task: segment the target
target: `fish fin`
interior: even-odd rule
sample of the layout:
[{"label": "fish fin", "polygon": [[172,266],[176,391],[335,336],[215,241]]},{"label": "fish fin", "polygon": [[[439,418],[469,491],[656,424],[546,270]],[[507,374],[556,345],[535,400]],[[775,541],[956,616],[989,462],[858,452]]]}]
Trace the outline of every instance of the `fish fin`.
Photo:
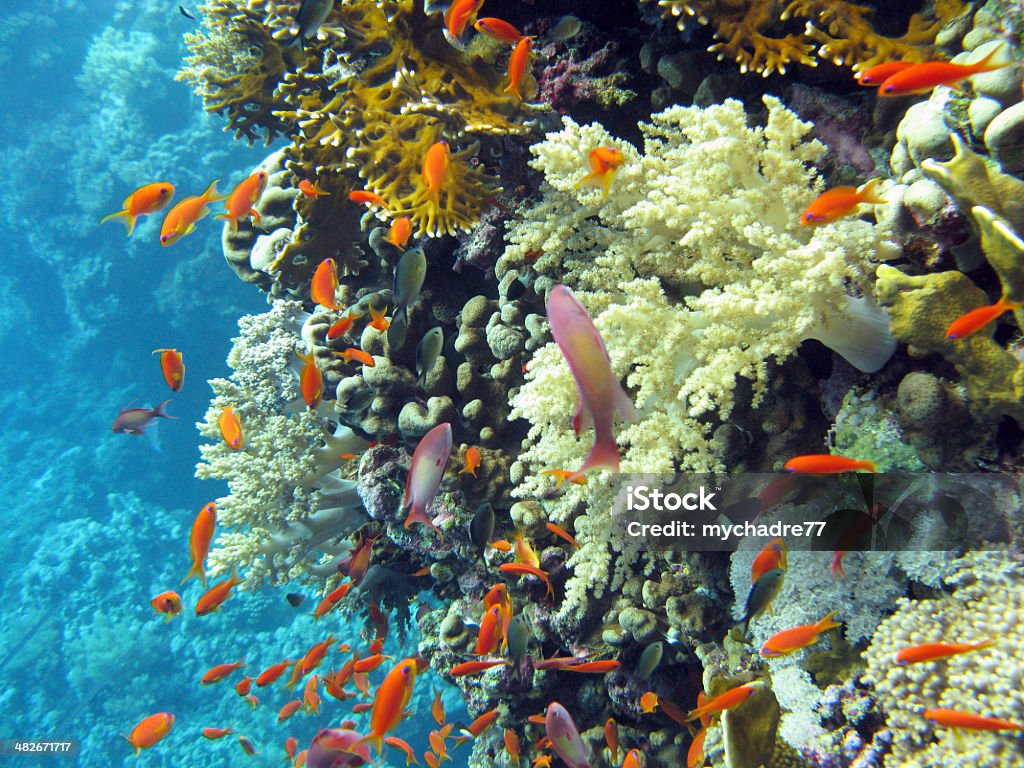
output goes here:
[{"label": "fish fin", "polygon": [[578,406],[572,418],[572,424],[575,434],[578,436],[583,432],[589,429],[593,426],[593,420],[591,412],[585,405],[583,399],[578,393]]},{"label": "fish fin", "polygon": [[254,219],[256,224],[262,228],[261,218],[259,213],[257,212],[255,208],[249,208],[248,214]]},{"label": "fish fin", "polygon": [[574,186],[574,189],[578,189],[585,186],[595,186],[600,185],[603,183],[601,179],[602,173],[594,171],[588,174],[577,182]]},{"label": "fish fin", "polygon": [[618,473],[620,468],[618,446],[610,434],[603,439],[596,437],[594,443],[582,466],[574,473],[566,479],[571,483],[592,469],[606,469]]},{"label": "fish fin", "polygon": [[835,617],[839,611],[837,610],[833,610],[821,619],[817,624],[818,628],[823,632],[830,629],[837,628],[842,626],[842,622],[835,621]]},{"label": "fish fin", "polygon": [[219,192],[217,185],[220,179],[214,179],[203,193],[202,196],[208,203],[211,202],[225,199],[227,196]]},{"label": "fish fin", "polygon": [[233,217],[226,213],[222,214],[218,214],[213,217],[216,221],[218,219],[223,220],[231,227],[232,234],[236,234],[238,230],[237,220]]},{"label": "fish fin", "polygon": [[614,392],[614,405],[615,411],[620,418],[625,421],[631,423],[635,423],[638,418],[633,402],[628,394],[618,381],[616,381]]},{"label": "fish fin", "polygon": [[166,411],[166,407],[169,402],[171,402],[171,399],[167,399],[157,405],[153,410],[152,414],[153,418],[160,417],[171,419],[177,419],[178,417],[169,415]]},{"label": "fish fin", "polygon": [[122,210],[108,215],[99,220],[101,224],[112,220],[118,220],[126,226],[126,236],[130,237],[133,234],[137,218],[126,211]]},{"label": "fish fin", "polygon": [[205,590],[207,586],[207,581],[205,573],[204,562],[198,562],[193,564],[189,571],[179,584],[179,585],[183,584],[193,577],[198,576],[202,582]]},{"label": "fish fin", "polygon": [[1003,41],[980,60],[967,66],[977,69],[975,74],[994,70],[1015,63],[1009,45],[1006,41]]},{"label": "fish fin", "polygon": [[889,202],[886,198],[881,196],[876,190],[878,184],[881,180],[881,177],[876,177],[869,180],[856,190],[861,203],[868,204],[881,204]]}]

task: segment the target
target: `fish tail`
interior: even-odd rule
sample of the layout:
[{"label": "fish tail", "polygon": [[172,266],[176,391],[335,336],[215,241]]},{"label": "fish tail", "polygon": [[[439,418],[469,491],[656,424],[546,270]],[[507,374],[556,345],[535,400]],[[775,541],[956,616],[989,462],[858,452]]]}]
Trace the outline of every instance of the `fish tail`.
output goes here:
[{"label": "fish tail", "polygon": [[207,585],[205,570],[203,562],[199,561],[194,563],[189,571],[182,580],[179,585],[183,584],[189,580],[190,578],[198,576],[201,580],[205,589]]},{"label": "fish tail", "polygon": [[825,616],[817,623],[816,628],[823,632],[827,630],[842,626],[842,622],[835,621],[835,617],[838,613],[838,610],[833,610]]},{"label": "fish tail", "polygon": [[602,174],[596,171],[588,174],[574,185],[574,189],[578,189],[584,186],[593,186],[601,183],[600,178]]},{"label": "fish tail", "polygon": [[1010,51],[1009,45],[1004,41],[997,46],[982,59],[971,66],[975,73],[979,73],[991,71],[1015,63]]},{"label": "fish tail", "polygon": [[137,218],[131,214],[126,210],[122,210],[108,215],[104,217],[100,220],[100,224],[113,220],[121,221],[126,227],[126,236],[130,236],[133,234]]},{"label": "fish tail", "polygon": [[605,436],[596,435],[594,444],[583,465],[566,480],[573,482],[591,469],[607,469],[616,473],[620,471],[618,448],[613,438],[609,434]]},{"label": "fish tail", "polygon": [[615,169],[610,169],[602,174],[601,184],[603,192],[603,199],[607,200],[615,174]]},{"label": "fish tail", "polygon": [[222,214],[218,214],[213,217],[215,219],[221,219],[226,221],[230,226],[232,234],[236,234],[238,230],[237,220],[229,214],[226,213]]},{"label": "fish tail", "polygon": [[991,647],[995,645],[999,642],[997,639],[986,639],[972,644],[972,650],[980,650]]},{"label": "fish tail", "polygon": [[211,202],[225,199],[227,196],[220,193],[217,186],[219,179],[214,179],[204,192],[202,196],[207,202]]},{"label": "fish tail", "polygon": [[153,410],[152,415],[154,418],[159,417],[171,419],[176,419],[177,417],[169,415],[166,411],[166,406],[172,399],[167,399],[156,406]]},{"label": "fish tail", "polygon": [[872,473],[877,473],[877,468],[875,462],[868,460],[864,460],[860,462],[861,468],[866,470]]},{"label": "fish tail", "polygon": [[858,189],[857,192],[861,203],[870,204],[882,204],[888,202],[886,198],[881,196],[876,190],[878,184],[881,180],[881,177],[876,177],[869,180]]}]

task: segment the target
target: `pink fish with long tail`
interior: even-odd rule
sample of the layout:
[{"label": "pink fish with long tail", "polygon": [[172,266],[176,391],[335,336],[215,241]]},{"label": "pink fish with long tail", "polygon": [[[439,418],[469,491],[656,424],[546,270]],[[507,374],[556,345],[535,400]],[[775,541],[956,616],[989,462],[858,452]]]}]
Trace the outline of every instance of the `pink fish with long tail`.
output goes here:
[{"label": "pink fish with long tail", "polygon": [[584,743],[570,714],[560,703],[552,701],[548,706],[545,716],[545,724],[546,734],[556,752],[569,768],[590,768],[589,759],[589,751]]},{"label": "pink fish with long tail", "polygon": [[547,312],[552,334],[568,364],[577,387],[578,405],[573,418],[573,428],[577,435],[593,425],[595,436],[594,443],[582,466],[568,478],[572,483],[590,469],[603,468],[619,472],[619,455],[613,432],[613,424],[616,413],[626,421],[635,421],[636,413],[632,403],[612,371],[610,359],[603,341],[587,312],[566,286],[557,284],[550,293],[547,304]]},{"label": "pink fish with long tail", "polygon": [[166,407],[170,399],[160,402],[155,408],[130,408],[126,406],[120,411],[113,424],[112,429],[113,433],[122,433],[138,435],[144,434],[144,430],[157,418],[177,418],[167,414]]},{"label": "pink fish with long tail", "polygon": [[403,525],[408,530],[413,523],[425,523],[443,536],[427,514],[427,510],[435,498],[446,468],[452,448],[452,431],[450,423],[442,423],[432,429],[423,436],[414,451],[408,476],[404,504],[404,508],[409,509],[409,513]]}]

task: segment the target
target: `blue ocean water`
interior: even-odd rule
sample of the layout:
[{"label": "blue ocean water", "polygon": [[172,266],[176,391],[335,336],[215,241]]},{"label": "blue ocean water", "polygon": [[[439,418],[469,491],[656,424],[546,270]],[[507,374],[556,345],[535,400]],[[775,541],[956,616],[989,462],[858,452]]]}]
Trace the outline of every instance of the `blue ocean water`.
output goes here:
[{"label": "blue ocean water", "polygon": [[[264,295],[238,281],[221,257],[219,225],[206,220],[195,233],[166,249],[158,244],[159,216],[141,220],[130,240],[118,223],[97,224],[137,186],[155,180],[172,180],[181,195],[199,193],[215,177],[227,191],[271,150],[238,143],[174,75],[185,52],[181,35],[194,25],[173,3],[151,0],[47,0],[5,9],[0,22],[0,156],[7,174],[0,190],[0,212],[6,234],[0,274],[0,355],[7,375],[0,396],[0,461],[6,534],[0,544],[0,739],[78,740],[77,756],[2,756],[0,766],[261,766],[282,765],[284,738],[294,734],[304,747],[319,728],[347,716],[347,708],[325,700],[320,718],[298,716],[282,727],[275,716],[287,697],[283,690],[260,691],[264,702],[254,711],[233,692],[234,680],[205,688],[198,682],[208,667],[246,657],[250,675],[286,656],[294,658],[332,630],[345,640],[346,626],[312,626],[307,605],[297,611],[286,603],[283,590],[237,595],[220,613],[204,617],[189,615],[202,587],[194,580],[181,589],[187,611],[166,625],[148,603],[156,593],[177,587],[188,566],[188,531],[198,508],[227,491],[218,483],[193,479],[199,441],[195,427],[211,396],[205,380],[229,373],[225,360],[239,316],[266,308]],[[151,349],[174,346],[186,354],[186,384],[168,407],[175,420],[163,421],[145,437],[111,433],[111,423],[125,404],[153,405],[169,396]],[[169,738],[136,760],[122,736],[149,713],[172,711],[178,720]],[[230,725],[256,743],[258,754],[247,758],[233,737],[212,743],[199,736],[202,727]],[[397,733],[418,744],[425,744],[427,725],[408,722]],[[387,652],[414,653],[414,640],[402,647],[392,638]],[[423,688],[441,687],[432,674]],[[449,690],[449,710],[458,705]]]}]

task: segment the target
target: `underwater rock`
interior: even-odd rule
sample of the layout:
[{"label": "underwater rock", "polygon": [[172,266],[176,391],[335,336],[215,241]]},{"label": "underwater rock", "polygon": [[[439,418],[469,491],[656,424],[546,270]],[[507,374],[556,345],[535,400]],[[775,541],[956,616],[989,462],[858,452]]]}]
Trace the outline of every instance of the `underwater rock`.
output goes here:
[{"label": "underwater rock", "polygon": [[924,465],[935,471],[945,470],[974,471],[980,458],[993,459],[995,454],[994,435],[975,422],[970,413],[966,399],[959,389],[928,372],[911,372],[900,381],[896,399],[896,412],[904,435],[911,444]]},{"label": "underwater rock", "polygon": [[985,144],[993,158],[1005,166],[1013,168],[1024,166],[1024,101],[1004,110],[991,120],[984,133]]}]

